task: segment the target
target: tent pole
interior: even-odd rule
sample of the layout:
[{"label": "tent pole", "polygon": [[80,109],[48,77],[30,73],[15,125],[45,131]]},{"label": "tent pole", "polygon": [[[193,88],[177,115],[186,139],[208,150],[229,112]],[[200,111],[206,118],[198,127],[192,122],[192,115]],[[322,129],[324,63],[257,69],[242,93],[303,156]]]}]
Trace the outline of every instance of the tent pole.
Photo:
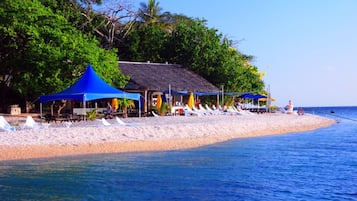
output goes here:
[{"label": "tent pole", "polygon": [[86,102],[83,98],[83,115],[84,119],[83,117],[84,121],[86,121]]},{"label": "tent pole", "polygon": [[224,85],[222,85],[222,107],[224,104]]},{"label": "tent pole", "polygon": [[148,93],[147,95],[148,91],[146,90],[145,89],[144,96],[144,114],[147,114],[148,112],[148,100],[147,102],[148,98]]},{"label": "tent pole", "polygon": [[171,93],[171,84],[169,84],[169,105],[170,109],[172,106]]},{"label": "tent pole", "polygon": [[139,98],[139,119],[141,116],[141,98]]},{"label": "tent pole", "polygon": [[42,116],[43,118],[42,113],[42,102],[40,102],[40,118],[42,123]]}]

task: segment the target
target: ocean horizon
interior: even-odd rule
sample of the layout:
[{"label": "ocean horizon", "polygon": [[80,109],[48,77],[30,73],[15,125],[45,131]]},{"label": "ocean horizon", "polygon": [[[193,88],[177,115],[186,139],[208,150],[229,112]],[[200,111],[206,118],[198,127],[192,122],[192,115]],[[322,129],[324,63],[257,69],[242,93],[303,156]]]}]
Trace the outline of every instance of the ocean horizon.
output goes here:
[{"label": "ocean horizon", "polygon": [[128,153],[114,154],[101,154],[28,160],[8,161],[0,162],[0,200],[314,200],[318,201],[327,200],[357,200],[357,153],[357,107],[303,107],[306,113],[313,114],[335,119],[337,123],[331,126],[311,131],[260,137],[237,139],[197,148],[184,150]]}]

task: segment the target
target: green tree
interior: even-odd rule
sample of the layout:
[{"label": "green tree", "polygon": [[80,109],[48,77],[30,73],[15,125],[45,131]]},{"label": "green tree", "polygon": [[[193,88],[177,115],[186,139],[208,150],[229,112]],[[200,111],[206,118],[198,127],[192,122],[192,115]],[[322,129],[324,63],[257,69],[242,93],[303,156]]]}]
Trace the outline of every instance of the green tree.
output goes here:
[{"label": "green tree", "polygon": [[239,91],[243,92],[252,91],[263,91],[264,85],[262,78],[263,74],[259,72],[257,67],[250,64],[254,57],[245,55],[233,48],[233,42],[226,38],[215,29],[207,28],[205,19],[194,19],[181,15],[172,14],[168,12],[162,13],[159,3],[154,0],[149,0],[147,4],[142,3],[138,13],[139,18],[135,25],[124,40],[123,46],[119,50],[121,59],[133,61],[145,61],[178,63],[200,75],[218,87],[224,85],[226,91]]},{"label": "green tree", "polygon": [[2,82],[2,86],[7,86],[18,92],[24,99],[32,101],[41,95],[56,92],[66,88],[76,81],[89,63],[92,64],[95,69],[102,78],[115,86],[122,87],[126,84],[127,79],[124,75],[120,73],[117,67],[117,59],[115,50],[107,51],[100,48],[97,40],[93,38],[84,35],[69,23],[60,10],[53,12],[52,8],[46,7],[37,0],[30,1],[14,0],[3,0],[0,4],[0,76],[7,79]]},{"label": "green tree", "polygon": [[249,62],[252,57],[248,56],[242,54],[232,47],[232,42],[222,36],[222,34],[218,34],[216,29],[210,29],[205,26],[205,20],[195,20],[184,18],[177,23],[167,43],[166,58],[171,63],[180,63],[202,76],[218,87],[224,85],[227,91],[262,91],[265,83],[261,80],[262,76],[256,67],[250,65]]},{"label": "green tree", "polygon": [[122,60],[137,61],[165,62],[163,57],[166,45],[166,41],[170,31],[170,25],[168,22],[171,16],[168,12],[164,13],[160,12],[163,10],[159,7],[159,3],[154,0],[149,0],[147,4],[143,3],[140,4],[141,6],[138,11],[138,17],[131,28],[126,37],[122,39],[123,41],[122,45],[119,49],[119,56]]},{"label": "green tree", "polygon": [[164,62],[163,55],[164,50],[165,52],[166,41],[168,33],[155,25],[149,26],[139,26],[133,29],[124,40],[125,48],[121,48],[119,57],[123,60],[134,61],[143,61],[160,62]]},{"label": "green tree", "polygon": [[162,9],[163,8],[159,7],[159,2],[156,2],[156,0],[148,0],[148,4],[142,3],[140,3],[140,8],[138,12],[138,21],[142,23],[145,26],[155,25],[160,27],[160,28],[164,29],[168,28],[169,24],[167,22],[167,18],[169,17],[169,13],[168,12],[162,13]]}]

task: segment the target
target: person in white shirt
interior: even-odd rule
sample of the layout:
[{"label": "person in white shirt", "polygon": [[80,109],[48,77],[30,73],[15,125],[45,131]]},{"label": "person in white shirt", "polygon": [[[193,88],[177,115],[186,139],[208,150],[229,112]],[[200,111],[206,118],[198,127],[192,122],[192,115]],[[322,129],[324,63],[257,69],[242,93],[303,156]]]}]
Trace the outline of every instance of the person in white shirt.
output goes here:
[{"label": "person in white shirt", "polygon": [[291,100],[289,100],[289,102],[287,106],[285,107],[286,113],[291,114],[293,113],[293,104]]}]

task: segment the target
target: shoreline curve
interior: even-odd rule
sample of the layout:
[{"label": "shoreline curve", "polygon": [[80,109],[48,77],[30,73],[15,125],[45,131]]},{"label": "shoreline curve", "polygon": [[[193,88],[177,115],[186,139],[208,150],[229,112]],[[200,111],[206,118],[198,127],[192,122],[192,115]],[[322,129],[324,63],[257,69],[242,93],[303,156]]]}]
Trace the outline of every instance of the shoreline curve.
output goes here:
[{"label": "shoreline curve", "polygon": [[239,138],[255,137],[307,131],[329,126],[337,122],[334,120],[319,116],[308,114],[302,116],[282,114],[255,114],[253,115],[236,115],[232,116],[228,115],[192,116],[187,117],[183,116],[151,117],[121,119],[127,123],[127,126],[120,125],[114,120],[107,120],[112,124],[109,126],[105,126],[99,121],[93,121],[74,123],[68,128],[61,124],[51,124],[49,128],[39,129],[29,129],[12,132],[0,132],[0,161],[58,157],[63,156],[96,154],[172,150],[195,148],[221,142]]}]

